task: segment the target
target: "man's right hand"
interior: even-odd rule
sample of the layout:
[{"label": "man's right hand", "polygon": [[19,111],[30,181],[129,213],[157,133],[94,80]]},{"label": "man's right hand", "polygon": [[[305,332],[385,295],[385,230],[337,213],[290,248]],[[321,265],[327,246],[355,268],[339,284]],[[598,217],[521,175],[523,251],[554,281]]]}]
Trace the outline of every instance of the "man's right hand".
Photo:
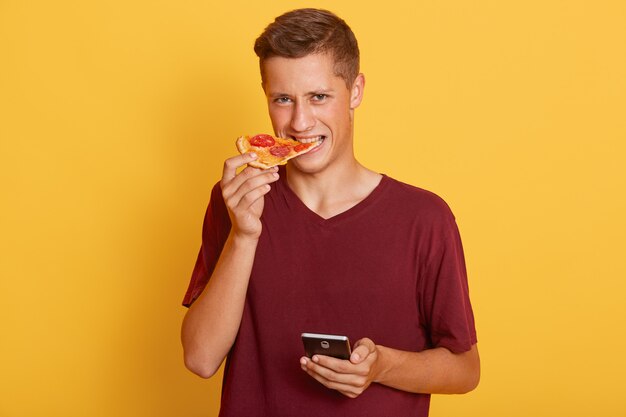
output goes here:
[{"label": "man's right hand", "polygon": [[181,336],[184,350],[185,365],[193,372],[203,377],[207,378],[215,374],[230,350],[236,338],[244,309],[245,299],[259,237],[262,229],[260,218],[264,205],[264,196],[269,192],[270,184],[278,180],[277,167],[265,170],[247,166],[237,175],[237,170],[257,157],[250,154],[236,156],[225,161],[221,183],[222,194],[228,210],[232,225],[230,233],[226,241],[208,284],[187,312],[183,323]]},{"label": "man's right hand", "polygon": [[249,162],[258,158],[253,153],[248,153],[227,159],[224,164],[222,179],[220,183],[224,200],[228,209],[232,225],[231,233],[236,236],[256,239],[260,236],[262,227],[260,219],[264,205],[264,196],[270,191],[270,184],[278,180],[278,166],[265,170],[248,166],[237,175],[237,170]]}]

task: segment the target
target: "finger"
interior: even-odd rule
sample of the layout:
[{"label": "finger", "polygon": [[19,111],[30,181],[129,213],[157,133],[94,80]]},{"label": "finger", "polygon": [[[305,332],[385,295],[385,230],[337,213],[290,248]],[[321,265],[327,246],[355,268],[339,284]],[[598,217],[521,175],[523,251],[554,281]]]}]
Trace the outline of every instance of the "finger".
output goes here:
[{"label": "finger", "polygon": [[[225,199],[230,207],[247,209],[251,205],[262,195],[266,194],[270,189],[269,184],[270,184],[278,180],[279,176],[276,172],[270,172],[262,171],[244,180],[244,182],[229,196],[225,195]],[[237,178],[232,182],[239,182],[241,178]],[[223,194],[227,194],[231,192],[230,190],[226,190]]]},{"label": "finger", "polygon": [[222,177],[223,182],[228,182],[233,179],[234,179],[237,174],[237,169],[256,159],[257,158],[256,154],[252,153],[247,153],[239,155],[227,159],[224,163]]},{"label": "finger", "polygon": [[256,176],[263,175],[269,173],[274,173],[279,171],[276,167],[265,170],[253,167],[248,166],[229,180],[222,178],[221,185],[223,195],[225,199],[229,198],[232,195],[248,180]]},{"label": "finger", "polygon": [[330,389],[334,389],[351,398],[354,398],[359,395],[364,391],[367,382],[365,378],[355,375],[343,374],[339,374],[321,366],[317,365],[307,358],[301,358],[301,368],[310,376],[323,385]]},{"label": "finger", "polygon": [[321,375],[325,380],[348,385],[359,385],[365,382],[363,376],[368,374],[358,367],[345,360],[341,360],[321,355],[315,355],[306,365],[307,369],[316,374]]},{"label": "finger", "polygon": [[350,357],[350,362],[354,364],[358,364],[362,362],[372,353],[376,350],[376,346],[372,340],[368,338],[364,338],[359,340],[355,343],[353,351]]},{"label": "finger", "polygon": [[265,184],[253,189],[246,193],[240,200],[237,205],[234,209],[235,212],[248,210],[252,206],[260,199],[264,196],[269,192],[271,188],[269,184]]},{"label": "finger", "polygon": [[310,371],[306,372],[314,379],[326,387],[330,389],[336,390],[345,395],[351,398],[355,398],[356,397],[363,392],[363,387],[356,385],[346,384],[339,382],[326,379],[321,375]]},{"label": "finger", "polygon": [[317,365],[324,368],[332,370],[333,372],[345,374],[353,373],[354,365],[350,363],[350,361],[323,355],[314,355],[310,361],[312,363],[311,366]]}]

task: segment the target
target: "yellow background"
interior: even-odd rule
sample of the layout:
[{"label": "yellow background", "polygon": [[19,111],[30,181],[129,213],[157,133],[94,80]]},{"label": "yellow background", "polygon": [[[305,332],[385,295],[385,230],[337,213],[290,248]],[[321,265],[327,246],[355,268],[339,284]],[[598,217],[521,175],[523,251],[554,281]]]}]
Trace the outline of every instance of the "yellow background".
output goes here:
[{"label": "yellow background", "polygon": [[[0,1],[0,415],[4,417],[143,416],[216,416],[219,398],[220,377],[204,381],[187,372],[182,365],[179,326],[185,310],[180,305],[200,243],[201,224],[210,188],[220,175],[222,161],[235,152],[233,141],[238,134],[270,131],[252,42],[273,17],[291,8],[312,5],[297,1],[252,2],[172,1]],[[365,100],[356,117],[356,149],[359,159],[371,168],[438,193],[447,200],[456,214],[465,244],[483,368],[482,384],[468,396],[434,396],[431,416],[625,416],[626,329],[626,195],[626,4],[623,0],[439,1],[384,1],[318,1],[313,5],[332,9],[347,20],[359,38],[367,81]]]}]

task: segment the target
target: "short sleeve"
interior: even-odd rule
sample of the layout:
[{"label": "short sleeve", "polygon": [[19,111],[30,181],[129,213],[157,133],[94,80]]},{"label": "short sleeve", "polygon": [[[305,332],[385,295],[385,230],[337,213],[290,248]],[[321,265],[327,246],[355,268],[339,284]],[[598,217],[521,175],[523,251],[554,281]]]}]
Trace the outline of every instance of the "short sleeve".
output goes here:
[{"label": "short sleeve", "polygon": [[205,214],[202,231],[202,242],[187,291],[182,302],[184,306],[189,307],[199,296],[205,288],[216,265],[229,233],[231,225],[227,210],[221,193],[221,189],[218,182],[212,189],[210,200]]},{"label": "short sleeve", "polygon": [[433,247],[429,254],[426,264],[421,275],[418,294],[422,324],[430,335],[430,340],[433,347],[444,347],[455,353],[467,352],[477,340],[473,312],[469,296],[469,289],[464,255],[460,235],[454,218],[451,213],[440,224],[436,226],[431,240]]}]

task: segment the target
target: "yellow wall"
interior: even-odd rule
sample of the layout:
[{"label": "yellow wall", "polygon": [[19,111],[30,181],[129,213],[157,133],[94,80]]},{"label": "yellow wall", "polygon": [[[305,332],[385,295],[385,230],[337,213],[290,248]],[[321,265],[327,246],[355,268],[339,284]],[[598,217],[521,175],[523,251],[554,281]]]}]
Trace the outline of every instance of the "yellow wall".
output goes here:
[{"label": "yellow wall", "polygon": [[[243,133],[270,131],[251,42],[274,16],[290,8],[312,4],[283,0],[271,2],[147,1],[0,1],[0,415],[9,417],[140,416],[216,416],[220,379],[203,381],[183,369],[178,327],[185,311],[180,305],[200,242],[200,228],[211,185],[217,180],[223,159],[235,153],[234,138]],[[330,8],[348,20],[360,40],[367,83],[365,101],[357,113],[357,152],[360,159],[374,169],[437,192],[449,202],[457,216],[465,244],[483,362],[481,386],[469,396],[437,396],[433,401],[432,416],[623,416],[626,337],[625,153],[626,129],[626,4],[622,0],[440,1],[398,1],[384,2],[318,1],[315,6]]]}]

